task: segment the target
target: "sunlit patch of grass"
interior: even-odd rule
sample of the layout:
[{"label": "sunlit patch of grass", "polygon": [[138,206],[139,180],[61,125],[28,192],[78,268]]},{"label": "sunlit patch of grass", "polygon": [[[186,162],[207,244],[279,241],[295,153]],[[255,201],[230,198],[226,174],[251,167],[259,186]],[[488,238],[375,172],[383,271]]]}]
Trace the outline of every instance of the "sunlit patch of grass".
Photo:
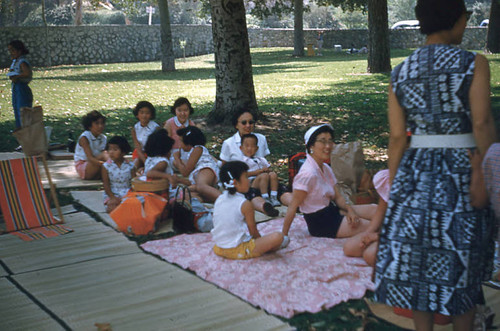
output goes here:
[{"label": "sunlit patch of grass", "polygon": [[[290,48],[261,48],[252,50],[253,76],[258,105],[264,116],[258,124],[257,129],[268,137],[272,153],[271,160],[277,166],[282,177],[286,178],[286,156],[303,150],[302,136],[307,127],[318,122],[332,122],[338,142],[361,140],[367,152],[368,167],[385,167],[384,156],[388,140],[388,127],[386,115],[387,90],[389,74],[366,74],[366,55],[352,55],[326,50],[323,57],[292,57]],[[36,104],[44,106],[47,125],[54,127],[51,141],[65,143],[70,132],[76,137],[82,130],[80,123],[81,117],[90,110],[100,110],[107,118],[106,134],[130,136],[130,128],[136,121],[132,114],[132,109],[139,100],[148,100],[156,106],[158,113],[156,121],[162,123],[171,116],[169,107],[178,96],[188,97],[195,108],[194,118],[200,121],[212,110],[215,94],[214,55],[205,55],[176,60],[176,72],[162,73],[160,62],[125,63],[90,65],[68,65],[45,68],[35,68],[32,87]],[[14,127],[14,118],[11,105],[10,83],[5,79],[0,85],[0,135],[2,139],[0,151],[11,151],[18,145],[9,133]],[[487,55],[490,60],[492,89],[492,107],[500,120],[500,55]],[[214,155],[219,154],[222,139],[234,132],[233,128],[204,126],[209,146]],[[393,50],[391,54],[393,67],[410,54],[411,50]]]}]

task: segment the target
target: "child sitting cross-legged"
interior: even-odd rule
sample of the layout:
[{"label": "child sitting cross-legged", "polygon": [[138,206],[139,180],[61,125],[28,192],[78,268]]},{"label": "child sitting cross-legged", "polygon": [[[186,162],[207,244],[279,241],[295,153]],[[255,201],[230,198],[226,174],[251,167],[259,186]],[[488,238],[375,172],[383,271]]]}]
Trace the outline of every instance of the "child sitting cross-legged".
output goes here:
[{"label": "child sitting cross-legged", "polygon": [[75,163],[75,168],[80,178],[85,180],[100,179],[102,164],[108,160],[108,156],[105,150],[107,138],[103,133],[104,131],[106,118],[99,111],[91,111],[82,118],[82,124],[85,130],[80,136],[75,147],[74,159]]},{"label": "child sitting cross-legged", "polygon": [[[270,169],[270,164],[265,158],[256,156],[258,148],[258,137],[251,133],[250,134],[246,134],[241,137],[241,144],[240,148],[243,154],[242,161],[246,163],[249,167],[248,174],[252,189],[253,188],[259,189],[262,197],[263,198],[274,207],[280,205],[278,198],[278,177],[276,173]],[[271,191],[269,196],[269,187]]]},{"label": "child sitting cross-legged", "polygon": [[167,179],[172,187],[176,187],[178,183],[178,178],[174,174],[173,170],[169,161],[170,152],[172,148],[174,141],[173,139],[169,137],[167,131],[164,129],[158,129],[149,136],[145,146],[145,150],[147,157],[145,162],[144,175],[149,179]]},{"label": "child sitting cross-legged", "polygon": [[110,160],[103,164],[101,171],[101,175],[104,189],[104,197],[103,201],[107,212],[109,213],[115,209],[121,202],[122,197],[126,195],[130,189],[130,183],[135,171],[133,163],[124,159],[125,155],[131,151],[131,147],[126,139],[121,136],[114,136],[107,142],[106,149]]},{"label": "child sitting cross-legged", "polygon": [[208,150],[205,146],[206,140],[205,136],[199,128],[192,126],[179,129],[177,132],[181,140],[180,146],[183,151],[188,152],[188,156],[187,160],[182,160],[180,151],[174,152],[174,165],[184,177],[188,177],[193,186],[190,187],[202,197],[205,202],[214,202],[221,193],[217,188],[218,176],[219,169],[215,160],[210,154]]},{"label": "child sitting cross-legged", "polygon": [[214,213],[213,217],[214,227],[211,231],[212,237],[215,242],[214,251],[216,255],[230,259],[247,259],[261,256],[267,252],[273,251],[286,246],[283,234],[279,232],[275,232],[264,236],[261,236],[257,228],[254,216],[254,209],[252,203],[246,199],[244,195],[250,188],[250,184],[247,172],[249,167],[241,161],[232,161],[226,163],[221,167],[220,174],[221,181],[226,189],[217,199],[214,206]]}]

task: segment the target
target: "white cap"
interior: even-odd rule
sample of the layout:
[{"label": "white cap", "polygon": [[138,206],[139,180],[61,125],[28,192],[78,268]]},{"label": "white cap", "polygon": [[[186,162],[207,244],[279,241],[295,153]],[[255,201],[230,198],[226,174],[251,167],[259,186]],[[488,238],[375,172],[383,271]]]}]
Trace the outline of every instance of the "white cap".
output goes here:
[{"label": "white cap", "polygon": [[329,127],[333,130],[333,127],[329,124],[322,124],[320,125],[314,126],[310,128],[306,131],[305,136],[304,134],[305,145],[307,145],[311,136],[312,136],[315,131],[324,126],[328,126]]}]

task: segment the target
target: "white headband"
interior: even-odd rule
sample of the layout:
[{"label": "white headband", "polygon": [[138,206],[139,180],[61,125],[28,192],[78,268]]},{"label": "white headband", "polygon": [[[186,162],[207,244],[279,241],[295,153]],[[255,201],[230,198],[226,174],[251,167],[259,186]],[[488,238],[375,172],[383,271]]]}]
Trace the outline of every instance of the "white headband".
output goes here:
[{"label": "white headband", "polygon": [[322,124],[320,125],[314,126],[310,128],[306,131],[305,136],[304,134],[305,145],[307,145],[310,139],[314,132],[315,132],[320,128],[324,126],[327,126],[333,130],[333,127],[329,124]]}]

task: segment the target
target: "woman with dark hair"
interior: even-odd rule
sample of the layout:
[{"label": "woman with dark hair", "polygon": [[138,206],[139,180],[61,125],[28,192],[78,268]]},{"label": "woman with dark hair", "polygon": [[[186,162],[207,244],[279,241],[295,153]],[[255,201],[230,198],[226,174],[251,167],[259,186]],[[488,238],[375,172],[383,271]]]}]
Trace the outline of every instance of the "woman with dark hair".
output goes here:
[{"label": "woman with dark hair", "polygon": [[[388,154],[391,188],[387,210],[381,232],[375,272],[376,297],[378,301],[394,306],[412,310],[416,330],[431,330],[433,326],[433,314],[438,313],[452,316],[454,330],[472,330],[475,305],[485,303],[480,282],[490,276],[493,251],[493,221],[490,210],[473,208],[470,203],[470,183],[471,169],[468,153],[470,148],[477,148],[481,154],[485,152],[496,136],[490,105],[489,67],[486,57],[451,46],[461,44],[468,16],[463,0],[418,0],[415,10],[423,34],[427,35],[425,45],[417,50],[393,70],[389,89],[388,110],[390,133]],[[411,143],[407,149],[406,128],[412,132]]]},{"label": "woman with dark hair", "polygon": [[252,133],[257,136],[258,142],[258,149],[255,156],[264,157],[270,154],[266,138],[264,135],[252,132],[255,130],[256,117],[254,113],[247,109],[241,109],[235,113],[232,118],[232,123],[237,131],[234,135],[224,141],[221,149],[220,158],[223,162],[236,161],[240,161],[244,156],[240,149],[241,145],[241,138],[243,135]]},{"label": "woman with dark hair", "polygon": [[336,188],[337,181],[333,172],[327,163],[334,145],[333,136],[333,128],[328,124],[311,127],[305,134],[304,138],[307,152],[307,158],[294,179],[292,197],[284,220],[283,233],[288,238],[288,233],[298,208],[304,213],[304,217],[310,234],[316,237],[341,238],[350,237],[367,230],[369,223],[368,219],[372,217],[375,211],[374,205],[362,206],[352,206]]},{"label": "woman with dark hair", "polygon": [[32,91],[28,85],[32,79],[32,69],[30,64],[24,56],[30,53],[21,40],[14,40],[9,43],[7,47],[13,61],[7,75],[12,82],[12,103],[14,111],[16,128],[21,128],[21,120],[20,109],[23,107],[32,107],[33,99]]}]

